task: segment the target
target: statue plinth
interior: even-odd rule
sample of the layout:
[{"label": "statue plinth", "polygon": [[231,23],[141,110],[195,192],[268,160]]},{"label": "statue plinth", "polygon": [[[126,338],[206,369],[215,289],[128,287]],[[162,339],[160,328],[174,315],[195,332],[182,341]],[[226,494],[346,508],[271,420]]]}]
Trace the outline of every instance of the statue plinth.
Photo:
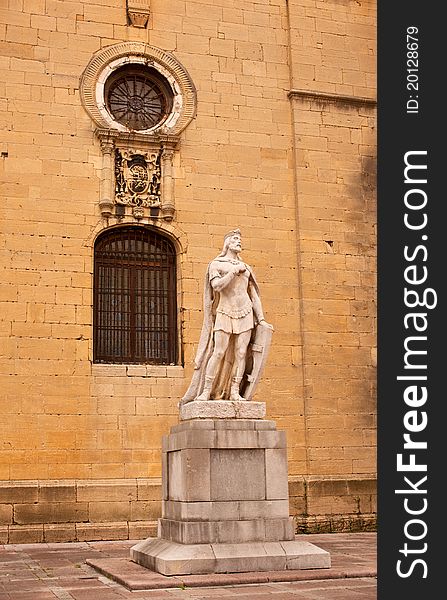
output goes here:
[{"label": "statue plinth", "polygon": [[264,402],[242,401],[214,400],[208,401],[199,401],[195,401],[189,402],[180,406],[180,421],[195,419],[263,419],[266,414],[266,406]]},{"label": "statue plinth", "polygon": [[[251,409],[255,415],[265,414],[265,404],[259,402],[199,401],[188,403],[181,407],[182,422],[171,428],[171,433],[163,438],[162,461],[163,504],[158,538],[142,541],[131,549],[131,558],[134,562],[165,575],[237,572],[330,567],[330,554],[308,542],[295,541],[293,521],[289,514],[286,437],[285,432],[277,430],[274,421],[264,420],[260,417],[246,417]],[[195,419],[195,404],[201,407],[200,416]],[[218,419],[216,411],[229,417]]]}]

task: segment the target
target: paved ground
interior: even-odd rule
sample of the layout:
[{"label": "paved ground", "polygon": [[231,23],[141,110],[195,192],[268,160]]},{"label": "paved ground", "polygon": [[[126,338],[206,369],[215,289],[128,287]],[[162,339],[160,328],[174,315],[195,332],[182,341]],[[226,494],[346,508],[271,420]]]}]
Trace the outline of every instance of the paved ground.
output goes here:
[{"label": "paved ground", "polygon": [[[172,600],[229,600],[232,596],[237,600],[376,600],[376,536],[372,533],[352,534],[324,534],[301,537],[331,552],[332,569],[303,571],[299,572],[301,580],[281,582],[275,581],[278,577],[274,572],[262,574],[263,583],[237,585],[237,576],[220,576],[219,585],[209,576],[198,576],[188,582],[187,578],[176,587],[146,591],[131,591],[105,577],[86,564],[85,560],[110,559],[127,561],[129,549],[135,542],[128,541],[57,544],[0,545],[0,600],[119,600],[123,599]],[[253,574],[253,582],[258,575]]]}]

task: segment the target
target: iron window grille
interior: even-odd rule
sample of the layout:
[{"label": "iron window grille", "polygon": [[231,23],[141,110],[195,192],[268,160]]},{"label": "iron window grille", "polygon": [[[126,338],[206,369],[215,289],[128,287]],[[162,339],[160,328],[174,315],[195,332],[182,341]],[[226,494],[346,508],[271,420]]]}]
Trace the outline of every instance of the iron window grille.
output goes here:
[{"label": "iron window grille", "polygon": [[94,363],[128,363],[177,364],[176,254],[173,245],[169,240],[153,231],[142,227],[124,227],[104,232],[95,243],[94,264]]},{"label": "iron window grille", "polygon": [[110,76],[106,83],[105,90],[105,97],[107,109],[114,119],[131,130],[137,131],[149,129],[162,123],[168,116],[172,108],[172,91],[167,80],[159,73],[155,69],[136,64],[123,66]]}]

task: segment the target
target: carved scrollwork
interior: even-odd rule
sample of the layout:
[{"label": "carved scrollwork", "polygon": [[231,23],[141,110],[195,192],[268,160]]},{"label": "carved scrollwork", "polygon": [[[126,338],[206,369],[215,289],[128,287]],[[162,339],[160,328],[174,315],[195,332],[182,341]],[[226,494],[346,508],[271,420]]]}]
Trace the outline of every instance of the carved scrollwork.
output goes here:
[{"label": "carved scrollwork", "polygon": [[161,151],[157,152],[138,150],[124,150],[116,147],[115,152],[115,203],[140,207],[159,207],[161,204]]},{"label": "carved scrollwork", "polygon": [[159,136],[155,139],[149,139],[143,134],[134,133],[128,137],[118,132],[107,129],[96,129],[95,133],[100,141],[102,151],[101,194],[99,204],[101,215],[107,219],[114,218],[127,221],[135,219],[152,224],[156,220],[172,221],[175,216],[174,181],[173,162],[178,138],[171,136]]}]

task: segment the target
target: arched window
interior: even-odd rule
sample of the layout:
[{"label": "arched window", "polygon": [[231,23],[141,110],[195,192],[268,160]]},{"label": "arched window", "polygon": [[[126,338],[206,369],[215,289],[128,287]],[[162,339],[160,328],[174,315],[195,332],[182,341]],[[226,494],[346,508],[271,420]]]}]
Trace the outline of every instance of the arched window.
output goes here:
[{"label": "arched window", "polygon": [[94,268],[94,363],[130,363],[175,364],[177,360],[176,259],[174,246],[168,239],[146,228],[129,226],[107,231],[100,235],[95,243]]}]

